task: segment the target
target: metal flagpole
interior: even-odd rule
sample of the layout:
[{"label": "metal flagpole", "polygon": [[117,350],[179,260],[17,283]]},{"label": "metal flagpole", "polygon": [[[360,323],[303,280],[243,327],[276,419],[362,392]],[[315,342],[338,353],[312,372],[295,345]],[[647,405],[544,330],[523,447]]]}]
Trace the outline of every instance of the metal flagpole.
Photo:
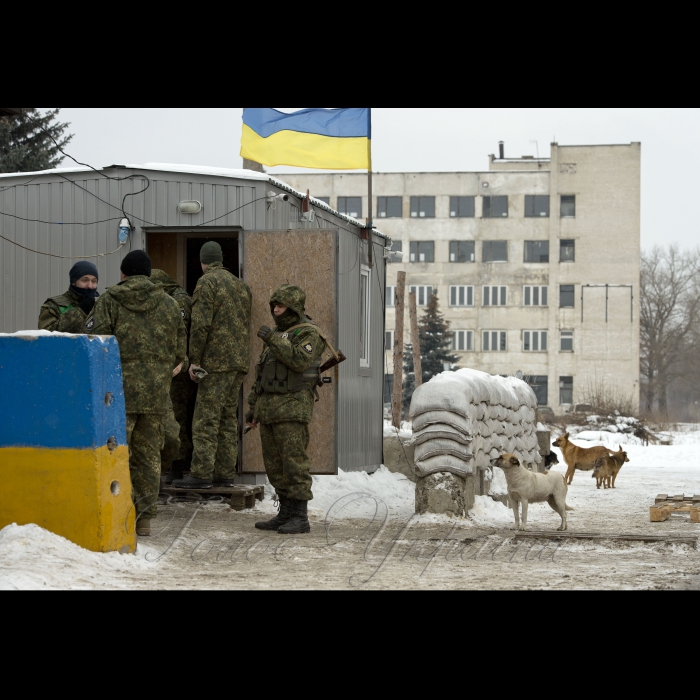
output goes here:
[{"label": "metal flagpole", "polygon": [[367,219],[368,239],[368,257],[370,268],[373,264],[373,184],[372,161],[372,150],[371,108],[367,108],[368,114],[368,203],[368,215]]}]

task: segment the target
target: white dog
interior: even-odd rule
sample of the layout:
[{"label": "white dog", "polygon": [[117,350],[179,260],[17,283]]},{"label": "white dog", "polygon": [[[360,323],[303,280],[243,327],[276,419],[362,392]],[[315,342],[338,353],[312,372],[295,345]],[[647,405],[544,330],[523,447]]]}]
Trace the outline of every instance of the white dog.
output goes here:
[{"label": "white dog", "polygon": [[[565,479],[561,474],[554,472],[546,474],[533,473],[522,467],[519,460],[512,454],[505,454],[491,462],[492,466],[501,468],[505,472],[508,488],[508,496],[514,512],[516,529],[526,531],[528,507],[529,503],[547,502],[553,510],[561,516],[562,522],[558,530],[563,531],[567,530],[567,518],[566,511],[574,509],[566,505],[566,497],[568,489]],[[522,504],[522,524],[520,524],[519,511],[519,504]]]}]

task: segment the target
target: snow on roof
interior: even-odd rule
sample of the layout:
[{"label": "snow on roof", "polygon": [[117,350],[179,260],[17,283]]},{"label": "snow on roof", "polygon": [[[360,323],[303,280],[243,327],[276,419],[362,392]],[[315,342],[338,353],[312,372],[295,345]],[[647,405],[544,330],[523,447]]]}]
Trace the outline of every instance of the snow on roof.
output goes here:
[{"label": "snow on roof", "polygon": [[[144,170],[216,176],[267,182],[276,187],[292,194],[299,199],[305,198],[306,194],[299,191],[282,181],[267,174],[249,170],[222,168],[208,166],[181,164],[157,163],[146,163],[141,165],[137,164],[115,165],[106,166],[100,170],[119,169]],[[0,174],[0,178],[19,177],[35,178],[41,175],[77,173],[91,172],[91,168],[83,166],[64,167],[35,172],[5,173]],[[321,200],[311,197],[311,201],[314,207],[325,210],[341,219],[361,228],[365,226],[363,222],[338,212]],[[387,240],[391,240],[388,236],[375,229],[374,233]]]}]

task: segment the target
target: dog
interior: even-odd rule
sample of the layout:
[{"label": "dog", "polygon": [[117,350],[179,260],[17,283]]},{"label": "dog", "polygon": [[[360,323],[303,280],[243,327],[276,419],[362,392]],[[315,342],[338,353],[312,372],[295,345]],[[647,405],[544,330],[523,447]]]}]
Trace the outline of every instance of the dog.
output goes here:
[{"label": "dog", "polygon": [[598,489],[603,485],[604,489],[615,488],[615,481],[620,470],[625,462],[630,461],[625,451],[619,445],[619,451],[611,453],[610,457],[605,457],[596,459],[595,465],[592,477],[596,479]]},{"label": "dog", "polygon": [[[508,497],[514,512],[516,529],[522,531],[526,530],[528,507],[529,503],[547,502],[553,510],[559,514],[562,520],[558,531],[567,531],[567,511],[574,510],[566,504],[566,497],[568,488],[563,475],[556,473],[542,474],[530,472],[521,465],[517,457],[512,454],[505,454],[500,457],[491,461],[491,466],[501,468],[505,473],[508,489]],[[519,516],[519,508],[522,503],[522,525]]]},{"label": "dog", "polygon": [[569,439],[569,432],[563,436],[558,438],[553,442],[553,446],[561,449],[564,458],[567,464],[567,470],[565,478],[569,486],[571,484],[576,470],[587,471],[594,470],[596,459],[608,457],[611,453],[610,449],[600,446],[585,448],[579,447],[573,444]]},{"label": "dog", "polygon": [[556,453],[550,451],[549,455],[545,456],[544,461],[544,465],[546,473],[551,469],[552,466],[559,464],[559,462]]}]

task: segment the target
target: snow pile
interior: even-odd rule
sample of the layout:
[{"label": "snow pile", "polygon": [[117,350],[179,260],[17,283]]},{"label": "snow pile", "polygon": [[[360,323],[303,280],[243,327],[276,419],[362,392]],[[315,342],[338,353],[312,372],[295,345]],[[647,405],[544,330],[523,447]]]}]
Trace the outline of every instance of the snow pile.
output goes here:
[{"label": "snow pile", "polygon": [[402,439],[410,439],[412,436],[412,427],[410,422],[401,422],[401,427],[399,431],[392,425],[391,421],[384,420],[383,435],[384,438],[396,437],[398,432],[398,437]]},{"label": "snow pile", "polygon": [[607,416],[593,415],[586,417],[586,425],[581,426],[569,425],[569,431],[572,436],[588,442],[600,442],[615,445],[641,445],[648,441],[655,444],[660,437],[650,432],[638,418],[623,416],[617,414]]},{"label": "snow pile", "polygon": [[501,528],[508,527],[512,527],[514,521],[513,512],[507,508],[503,503],[496,501],[487,496],[476,496],[474,507],[469,513],[470,520],[478,525]]},{"label": "snow pile", "polygon": [[514,453],[524,464],[535,464],[540,462],[536,432],[536,415],[537,401],[533,391],[526,383],[513,377],[494,376],[475,370],[463,369],[456,372],[444,372],[420,387],[413,394],[411,408],[416,470],[421,477],[438,472],[450,472],[460,476],[474,474],[474,469],[489,470],[491,460],[505,453]]},{"label": "snow pile", "polygon": [[149,549],[139,544],[136,555],[121,555],[117,553],[97,553],[86,550],[73,543],[34,524],[22,526],[12,524],[0,530],[0,590],[24,590],[78,588],[92,589],[110,586],[109,577],[117,579],[151,569],[154,565],[147,562],[145,556]]}]

